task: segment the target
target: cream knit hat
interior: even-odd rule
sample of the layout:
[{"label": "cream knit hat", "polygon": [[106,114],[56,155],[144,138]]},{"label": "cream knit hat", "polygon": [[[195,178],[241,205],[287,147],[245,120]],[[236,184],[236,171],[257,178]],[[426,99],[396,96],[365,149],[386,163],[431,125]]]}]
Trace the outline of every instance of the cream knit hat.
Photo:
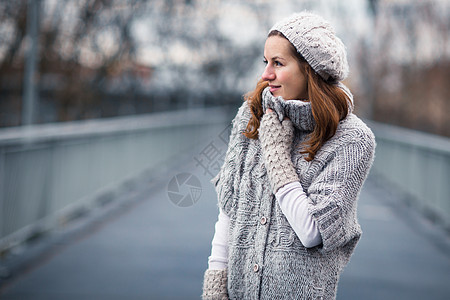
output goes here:
[{"label": "cream knit hat", "polygon": [[304,11],[292,15],[275,24],[270,31],[276,30],[280,32],[294,45],[297,50],[305,59],[314,70],[325,80],[340,81],[347,77],[349,70],[346,54],[346,50],[344,45],[340,39],[336,36],[333,27],[325,20],[321,17],[310,12]]}]

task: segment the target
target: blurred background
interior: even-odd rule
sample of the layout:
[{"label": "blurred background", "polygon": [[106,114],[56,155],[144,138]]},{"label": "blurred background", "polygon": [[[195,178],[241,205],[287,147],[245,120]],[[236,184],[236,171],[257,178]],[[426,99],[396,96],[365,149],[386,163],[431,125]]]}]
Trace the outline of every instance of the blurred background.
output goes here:
[{"label": "blurred background", "polygon": [[[377,156],[366,191],[362,195],[362,219],[367,218],[367,228],[377,228],[401,215],[412,230],[422,234],[407,240],[392,235],[390,241],[405,245],[432,244],[434,248],[419,251],[421,259],[410,253],[403,265],[390,272],[398,279],[381,281],[387,270],[365,278],[365,294],[352,294],[350,287],[382,263],[373,257],[397,257],[389,251],[383,254],[371,244],[377,235],[369,236],[360,261],[372,260],[365,270],[352,266],[339,299],[421,299],[421,292],[440,300],[450,293],[443,281],[450,279],[449,247],[450,212],[450,0],[282,0],[278,1],[152,0],[0,0],[0,295],[6,299],[108,299],[127,297],[131,299],[198,299],[201,292],[202,273],[205,268],[216,216],[215,195],[209,181],[217,172],[226,150],[230,122],[242,102],[242,95],[253,89],[263,70],[263,47],[268,30],[280,18],[304,9],[318,12],[331,22],[347,48],[351,74],[345,82],[355,95],[355,113],[366,121],[377,135]],[[421,275],[422,265],[401,271],[418,276],[405,281],[419,287],[406,293],[395,272],[430,255],[437,261],[422,261],[430,270]],[[134,289],[111,290],[111,273],[131,274],[141,269]],[[84,284],[98,282],[82,292],[55,283],[56,278]],[[103,257],[107,266],[94,280],[82,274],[93,273],[92,267]],[[109,267],[132,257],[136,263],[118,270]],[[396,231],[389,226],[377,234],[386,239]],[[121,237],[136,238],[122,243],[124,248],[110,242]],[[421,286],[430,273],[440,278],[428,285]],[[86,268],[78,269],[65,265],[69,259]],[[170,286],[179,283],[179,295]],[[149,285],[147,280],[159,280],[159,284]],[[191,231],[184,227],[183,221],[189,222]],[[383,261],[392,268],[393,262]],[[200,181],[188,181],[192,176]]]},{"label": "blurred background", "polygon": [[[106,1],[52,0],[32,1],[30,8],[25,0],[13,1],[2,0],[0,8],[1,20],[0,66],[1,86],[0,126],[18,126],[28,122],[43,123],[139,114],[190,107],[239,103],[243,93],[252,89],[262,70],[262,49],[267,29],[278,19],[300,9],[312,9],[318,11],[333,23],[338,34],[347,46],[351,69],[348,84],[358,97],[357,110],[363,117],[450,137],[449,108],[449,4],[446,0],[424,1],[365,1],[361,0],[339,1],[280,1],[275,5],[269,1],[180,1],[110,0]],[[33,111],[24,115],[29,105]],[[33,99],[32,104],[28,103],[29,93]]]}]

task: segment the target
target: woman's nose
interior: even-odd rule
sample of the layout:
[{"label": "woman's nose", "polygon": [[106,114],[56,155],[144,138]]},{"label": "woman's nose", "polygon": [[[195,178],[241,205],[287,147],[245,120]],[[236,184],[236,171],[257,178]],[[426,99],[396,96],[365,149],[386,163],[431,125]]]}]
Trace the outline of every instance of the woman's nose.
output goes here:
[{"label": "woman's nose", "polygon": [[261,77],[263,81],[271,81],[275,79],[275,73],[273,72],[273,68],[269,65],[267,65]]}]

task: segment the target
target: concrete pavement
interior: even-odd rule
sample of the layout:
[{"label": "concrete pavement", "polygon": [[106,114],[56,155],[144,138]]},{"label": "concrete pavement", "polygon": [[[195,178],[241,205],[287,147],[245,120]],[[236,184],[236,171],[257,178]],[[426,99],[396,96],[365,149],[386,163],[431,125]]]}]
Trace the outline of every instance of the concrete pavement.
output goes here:
[{"label": "concrete pavement", "polygon": [[[214,170],[203,168],[198,158],[212,158],[209,143],[194,150],[175,166],[160,170],[133,191],[123,196],[128,200],[119,202],[99,219],[85,223],[81,229],[61,239],[57,239],[35,260],[33,265],[25,269],[2,286],[0,299],[40,300],[47,299],[200,299],[203,273],[206,267],[217,214],[216,195],[209,181]],[[372,175],[362,191],[359,206],[359,215],[363,236],[350,263],[342,275],[338,291],[338,299],[409,299],[450,299],[450,247],[449,237],[412,210],[402,205],[398,195],[391,193]],[[199,179],[201,184],[199,199],[195,204],[185,207],[176,206],[168,197],[169,182],[180,173],[188,173]],[[183,185],[179,191],[180,196],[188,192]],[[223,145],[216,148],[224,151]]]}]

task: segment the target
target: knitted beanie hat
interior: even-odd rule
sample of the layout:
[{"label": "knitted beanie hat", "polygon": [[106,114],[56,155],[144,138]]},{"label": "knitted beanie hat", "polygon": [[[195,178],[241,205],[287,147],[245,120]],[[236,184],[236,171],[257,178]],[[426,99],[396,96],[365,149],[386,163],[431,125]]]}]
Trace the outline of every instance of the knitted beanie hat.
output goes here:
[{"label": "knitted beanie hat", "polygon": [[282,33],[305,59],[312,68],[325,80],[341,81],[347,77],[349,70],[346,54],[346,50],[344,45],[340,39],[336,36],[333,27],[325,20],[321,17],[310,12],[304,11],[292,15],[275,24],[270,31],[276,30]]}]

